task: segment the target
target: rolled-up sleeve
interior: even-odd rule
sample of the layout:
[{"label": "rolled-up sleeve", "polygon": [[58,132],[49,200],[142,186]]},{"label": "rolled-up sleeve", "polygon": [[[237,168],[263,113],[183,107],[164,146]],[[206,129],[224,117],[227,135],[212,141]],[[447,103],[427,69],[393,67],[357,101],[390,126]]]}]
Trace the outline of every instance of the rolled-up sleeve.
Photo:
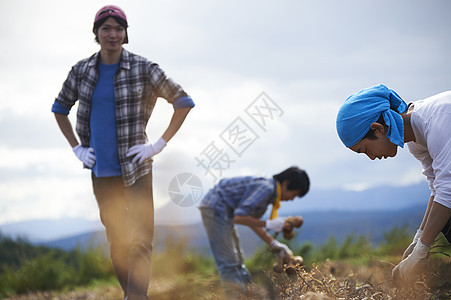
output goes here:
[{"label": "rolled-up sleeve", "polygon": [[71,108],[66,107],[60,103],[56,101],[55,101],[52,106],[51,112],[55,113],[68,115],[70,112]]},{"label": "rolled-up sleeve", "polygon": [[175,110],[176,109],[185,108],[190,107],[191,108],[195,106],[194,102],[190,96],[182,96],[184,97],[177,98],[172,104]]}]

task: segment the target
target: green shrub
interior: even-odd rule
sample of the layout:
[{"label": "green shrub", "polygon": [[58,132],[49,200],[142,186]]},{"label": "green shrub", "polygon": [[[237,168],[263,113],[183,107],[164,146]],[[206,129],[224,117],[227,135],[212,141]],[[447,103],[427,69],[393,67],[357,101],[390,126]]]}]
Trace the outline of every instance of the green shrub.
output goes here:
[{"label": "green shrub", "polygon": [[8,266],[15,268],[19,267],[22,263],[38,256],[45,253],[52,252],[56,255],[64,255],[64,251],[50,248],[43,246],[34,246],[25,239],[23,238],[12,239],[12,238],[4,236],[0,232],[0,274],[3,267]]},{"label": "green shrub", "polygon": [[385,243],[381,244],[376,251],[377,254],[382,255],[397,256],[402,255],[405,250],[412,241],[413,235],[409,231],[407,225],[402,226],[404,227],[398,228],[400,227],[395,227],[390,231],[384,233]]},{"label": "green shrub", "polygon": [[74,275],[72,268],[67,268],[64,262],[60,259],[56,259],[52,253],[44,254],[24,263],[17,271],[12,274],[11,278],[15,279],[10,283],[16,293],[24,293],[29,291],[48,290],[52,290],[60,288],[66,285]]},{"label": "green shrub", "polygon": [[267,270],[272,269],[272,267],[275,261],[275,255],[270,251],[268,246],[264,245],[257,249],[253,256],[247,259],[246,260],[246,266],[251,273],[253,273],[257,272],[261,269],[263,269]]},{"label": "green shrub", "polygon": [[445,237],[441,232],[436,239],[436,240],[433,246],[430,250],[430,254],[432,255],[439,256],[443,256],[451,257],[451,243],[448,242]]},{"label": "green shrub", "polygon": [[338,245],[335,237],[334,236],[330,236],[323,245],[319,247],[319,249],[314,252],[312,256],[312,260],[315,262],[319,262],[324,261],[327,259],[333,260],[337,258],[338,258]]},{"label": "green shrub", "polygon": [[43,290],[52,290],[71,289],[77,286],[88,284],[95,280],[109,278],[115,275],[114,274],[109,258],[105,255],[103,250],[99,248],[93,248],[83,251],[78,249],[69,252],[65,252],[61,250],[44,247],[35,247],[24,240],[20,239],[16,241],[8,238],[0,237],[0,297],[4,297],[10,295]]},{"label": "green shrub", "polygon": [[76,258],[68,261],[69,266],[73,268],[75,273],[76,278],[75,282],[79,285],[83,285],[88,284],[95,279],[104,279],[114,275],[114,271],[111,262],[110,258],[105,255],[103,249],[99,248],[90,248],[86,251],[82,251],[77,249],[73,251],[75,257]]},{"label": "green shrub", "polygon": [[364,256],[369,253],[371,249],[371,245],[369,239],[364,236],[358,236],[354,243],[354,236],[350,235],[345,240],[338,250],[337,257],[339,259],[343,259],[354,258]]},{"label": "green shrub", "polygon": [[198,273],[201,274],[210,274],[214,273],[216,268],[213,259],[191,250],[187,249],[187,242],[183,240],[181,241],[176,241],[172,238],[168,237],[165,242],[165,250],[158,253],[154,252],[152,256],[152,278],[161,277],[172,277],[176,274]]}]

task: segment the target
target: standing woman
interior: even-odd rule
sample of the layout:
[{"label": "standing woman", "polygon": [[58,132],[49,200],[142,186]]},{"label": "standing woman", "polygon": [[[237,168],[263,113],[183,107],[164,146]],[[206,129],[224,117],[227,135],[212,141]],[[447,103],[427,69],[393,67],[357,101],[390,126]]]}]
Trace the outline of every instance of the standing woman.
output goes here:
[{"label": "standing woman", "polygon": [[[82,161],[85,168],[91,169],[93,190],[98,204],[101,220],[106,229],[114,271],[124,292],[124,300],[147,299],[147,290],[150,278],[154,217],[152,186],[152,157],[160,152],[180,128],[190,110],[194,105],[193,101],[181,87],[165,75],[158,65],[142,57],[127,51],[121,46],[128,42],[128,23],[124,11],[117,6],[109,5],[101,8],[96,14],[93,29],[95,39],[100,46],[100,51],[74,65],[68,75],[58,96],[55,100],[52,109],[59,127],[78,158]],[[158,96],[165,99],[175,108],[173,114],[165,133],[154,143],[149,143],[146,134],[146,127]],[[68,114],[77,100],[78,104],[76,129],[80,142],[76,139]]]}]

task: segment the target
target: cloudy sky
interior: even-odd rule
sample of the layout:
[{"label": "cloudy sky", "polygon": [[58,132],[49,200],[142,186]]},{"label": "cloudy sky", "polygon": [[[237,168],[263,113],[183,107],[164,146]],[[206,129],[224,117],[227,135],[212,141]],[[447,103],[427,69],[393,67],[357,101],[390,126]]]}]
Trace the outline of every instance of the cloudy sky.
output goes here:
[{"label": "cloudy sky", "polygon": [[[407,101],[416,100],[450,89],[451,77],[451,2],[447,0],[384,0],[376,1],[342,0],[274,1],[148,0],[142,1],[114,1],[126,11],[129,22],[129,43],[125,48],[156,62],[191,95],[196,104],[182,128],[161,154],[155,158],[154,169],[155,201],[157,208],[169,202],[170,183],[182,173],[194,174],[206,189],[214,182],[212,169],[202,167],[207,163],[224,168],[219,177],[252,174],[269,176],[291,165],[298,165],[310,174],[313,189],[359,189],[387,185],[409,185],[423,180],[419,163],[404,149],[399,149],[397,158],[380,161],[372,161],[345,148],[338,139],[335,129],[335,118],[338,108],[348,95],[368,86],[383,83],[397,91]],[[50,109],[71,66],[99,50],[91,30],[95,12],[107,2],[87,0],[69,1],[45,0],[0,0],[0,187],[0,224],[32,219],[79,217],[97,219],[97,209],[91,187],[89,171],[83,169],[59,130]],[[173,108],[160,98],[147,130],[151,141],[158,139],[168,124]],[[239,129],[247,131],[247,135],[238,137],[230,134]],[[75,107],[70,115],[74,123]],[[254,114],[260,108],[260,119]],[[213,149],[218,160],[213,161]]]}]

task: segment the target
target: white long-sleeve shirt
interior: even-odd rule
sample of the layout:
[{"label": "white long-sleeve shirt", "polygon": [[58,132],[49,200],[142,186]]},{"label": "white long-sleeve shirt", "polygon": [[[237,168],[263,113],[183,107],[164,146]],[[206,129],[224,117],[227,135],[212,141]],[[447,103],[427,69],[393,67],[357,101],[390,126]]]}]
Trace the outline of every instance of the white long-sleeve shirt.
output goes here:
[{"label": "white long-sleeve shirt", "polygon": [[431,192],[435,201],[451,209],[451,91],[447,91],[422,100],[413,102],[414,107],[411,118],[411,123],[416,141],[407,143],[409,150],[422,164],[423,168],[423,173],[427,178]]}]

